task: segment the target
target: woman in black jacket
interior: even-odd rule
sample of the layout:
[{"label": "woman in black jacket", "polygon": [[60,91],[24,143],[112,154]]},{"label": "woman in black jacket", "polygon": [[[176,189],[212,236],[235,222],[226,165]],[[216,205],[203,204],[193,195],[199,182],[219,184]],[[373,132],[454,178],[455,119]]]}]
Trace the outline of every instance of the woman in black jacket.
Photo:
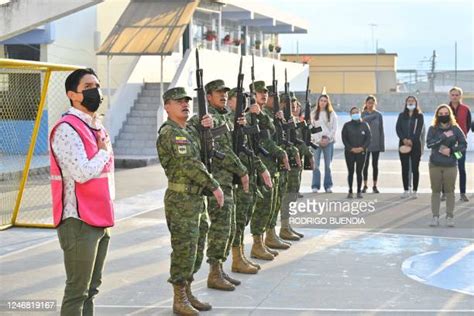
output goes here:
[{"label": "woman in black jacket", "polygon": [[349,192],[347,198],[353,198],[353,193],[352,189],[354,168],[355,165],[357,180],[357,198],[362,198],[361,188],[362,184],[362,173],[364,165],[365,157],[371,138],[371,132],[368,124],[362,121],[359,109],[356,107],[352,107],[350,111],[351,119],[350,121],[345,123],[342,130],[342,139],[345,149],[345,158],[348,171],[348,176]]},{"label": "woman in black jacket", "polygon": [[[402,198],[406,198],[410,197],[417,198],[417,192],[419,181],[419,167],[422,151],[421,136],[424,124],[424,117],[419,105],[416,97],[412,96],[408,96],[405,101],[404,111],[399,114],[396,125],[396,131],[399,138],[399,153],[402,169],[402,176],[404,191]],[[412,187],[413,191],[409,192],[410,182],[409,184],[410,163],[411,165],[411,169],[413,185]]]}]

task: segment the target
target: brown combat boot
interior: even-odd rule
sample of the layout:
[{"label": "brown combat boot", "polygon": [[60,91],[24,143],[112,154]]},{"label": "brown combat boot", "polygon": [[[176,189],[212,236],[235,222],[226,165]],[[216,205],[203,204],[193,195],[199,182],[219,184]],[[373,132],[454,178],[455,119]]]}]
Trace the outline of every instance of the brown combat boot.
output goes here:
[{"label": "brown combat boot", "polygon": [[282,242],[281,241],[278,237],[275,232],[275,228],[268,228],[266,231],[265,244],[267,247],[277,249],[287,249],[291,247],[287,244]]},{"label": "brown combat boot", "polygon": [[241,254],[242,257],[245,262],[250,265],[256,268],[258,269],[256,270],[261,270],[261,266],[259,264],[252,261],[246,257],[244,249],[244,245],[242,244],[240,248]]},{"label": "brown combat boot", "polygon": [[242,246],[234,246],[236,247],[232,247],[232,266],[231,271],[233,272],[247,274],[256,274],[258,271],[258,269],[248,263],[243,259],[241,250]]},{"label": "brown combat boot", "polygon": [[185,284],[174,284],[173,287],[174,291],[173,306],[173,311],[175,314],[187,316],[195,315],[199,315],[199,312],[190,303],[186,294]]},{"label": "brown combat boot", "polygon": [[300,237],[300,239],[304,237],[304,234],[301,233],[294,230],[290,224],[288,224],[289,229],[294,233],[292,234],[294,234]]},{"label": "brown combat boot", "polygon": [[253,235],[253,238],[254,242],[251,251],[251,257],[253,258],[270,261],[274,259],[274,255],[273,255],[269,252],[267,250],[264,246],[262,240],[262,235]]},{"label": "brown combat boot", "polygon": [[208,277],[207,284],[208,288],[209,288],[226,291],[231,291],[235,290],[235,286],[224,278],[221,272],[220,268],[220,264],[217,262],[210,264],[210,271]]},{"label": "brown combat boot", "polygon": [[242,282],[238,280],[231,277],[224,271],[223,267],[223,263],[219,263],[219,267],[222,275],[224,279],[231,283],[232,284],[236,286],[240,285],[241,283]]},{"label": "brown combat boot", "polygon": [[212,306],[208,303],[199,301],[199,299],[192,294],[191,287],[191,282],[187,282],[185,288],[187,297],[190,303],[193,307],[199,311],[208,311],[212,309]]},{"label": "brown combat boot", "polygon": [[284,240],[289,240],[296,241],[300,240],[300,237],[292,232],[289,227],[289,220],[287,219],[281,221],[281,226],[279,236],[281,238]]}]

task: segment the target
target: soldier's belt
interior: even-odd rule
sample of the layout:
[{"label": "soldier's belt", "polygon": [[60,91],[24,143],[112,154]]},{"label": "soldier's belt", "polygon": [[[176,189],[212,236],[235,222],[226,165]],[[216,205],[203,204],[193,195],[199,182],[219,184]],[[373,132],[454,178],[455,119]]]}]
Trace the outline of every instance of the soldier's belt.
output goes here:
[{"label": "soldier's belt", "polygon": [[227,123],[224,124],[218,127],[211,129],[211,133],[214,138],[225,134],[231,131],[231,129]]},{"label": "soldier's belt", "polygon": [[179,193],[184,193],[200,195],[203,193],[203,188],[199,186],[188,184],[184,184],[178,183],[168,182],[168,189]]}]

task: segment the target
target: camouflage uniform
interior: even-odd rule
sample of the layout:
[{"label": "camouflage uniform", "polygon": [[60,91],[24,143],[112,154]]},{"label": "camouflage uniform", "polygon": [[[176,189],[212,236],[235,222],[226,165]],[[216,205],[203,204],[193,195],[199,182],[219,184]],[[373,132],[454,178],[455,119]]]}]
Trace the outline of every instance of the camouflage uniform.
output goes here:
[{"label": "camouflage uniform", "polygon": [[[285,154],[284,150],[276,144],[272,137],[275,132],[275,127],[273,123],[273,113],[269,108],[264,108],[258,116],[259,126],[262,131],[267,131],[267,137],[261,137],[260,141],[263,148],[269,152],[269,156],[264,156],[259,153],[262,161],[269,171],[272,179],[273,185],[272,189],[263,188],[262,191],[263,198],[257,198],[255,210],[251,219],[251,231],[252,235],[262,235],[266,230],[271,220],[276,206],[275,203],[278,192],[281,162]],[[255,88],[258,92],[261,88],[267,90],[263,81],[256,81]]]},{"label": "camouflage uniform", "polygon": [[[224,205],[220,209],[214,196],[208,197],[208,211],[211,223],[210,228],[208,233],[207,262],[211,264],[225,261],[229,254],[233,242],[232,238],[235,234],[236,227],[235,218],[234,190],[233,179],[234,175],[241,177],[247,174],[247,169],[235,154],[232,149],[232,136],[230,130],[225,133],[214,138],[215,142],[215,149],[225,154],[225,158],[221,160],[217,159],[212,159],[212,174],[221,185],[224,195]],[[219,109],[209,106],[208,111],[213,117],[214,127],[217,128],[227,124],[231,128],[231,121],[229,116],[229,112],[225,109]],[[205,86],[206,91],[228,89],[222,80],[214,80]],[[197,116],[193,116],[189,122],[194,126],[199,128],[199,120]]]},{"label": "camouflage uniform", "polygon": [[[236,222],[236,230],[233,242],[233,246],[239,246],[243,245],[244,234],[245,228],[249,223],[254,210],[257,197],[263,197],[258,184],[259,175],[265,171],[266,167],[258,156],[249,156],[243,153],[240,153],[239,158],[249,171],[249,192],[244,192],[240,181],[235,190]],[[235,116],[235,112],[231,111],[229,115],[231,122],[234,122]],[[229,92],[228,97],[230,98],[235,96],[235,88]],[[246,118],[247,122],[250,122],[250,114],[246,114]],[[245,146],[250,147],[248,143]]]},{"label": "camouflage uniform", "polygon": [[[187,281],[192,281],[194,273],[198,271],[202,263],[208,225],[204,197],[202,193],[204,189],[212,191],[218,188],[219,184],[208,171],[200,159],[200,145],[198,133],[195,129],[189,126],[183,128],[169,118],[160,128],[157,143],[158,156],[168,179],[168,187],[165,194],[164,202],[167,225],[171,235],[171,243],[172,251],[169,283],[181,284]],[[174,88],[167,91],[163,96],[164,100],[187,98],[186,93],[183,88]]]}]

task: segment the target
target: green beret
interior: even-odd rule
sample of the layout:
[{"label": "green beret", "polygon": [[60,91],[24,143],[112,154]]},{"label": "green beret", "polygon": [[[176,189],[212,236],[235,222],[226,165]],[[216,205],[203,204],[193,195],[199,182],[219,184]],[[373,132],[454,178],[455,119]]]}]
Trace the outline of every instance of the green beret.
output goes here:
[{"label": "green beret", "polygon": [[[255,81],[254,83],[255,91],[258,92],[268,92],[268,90],[265,85],[265,82],[263,81]],[[249,86],[250,90],[252,86],[252,84],[251,83]]]},{"label": "green beret", "polygon": [[213,91],[220,91],[225,90],[226,92],[230,90],[225,84],[223,80],[218,79],[210,82],[205,85],[206,94],[207,93],[209,93]]},{"label": "green beret", "polygon": [[176,100],[183,99],[192,100],[192,98],[191,97],[187,95],[185,88],[181,87],[176,87],[174,88],[169,89],[163,94],[163,98],[164,102],[168,101],[169,100]]}]

